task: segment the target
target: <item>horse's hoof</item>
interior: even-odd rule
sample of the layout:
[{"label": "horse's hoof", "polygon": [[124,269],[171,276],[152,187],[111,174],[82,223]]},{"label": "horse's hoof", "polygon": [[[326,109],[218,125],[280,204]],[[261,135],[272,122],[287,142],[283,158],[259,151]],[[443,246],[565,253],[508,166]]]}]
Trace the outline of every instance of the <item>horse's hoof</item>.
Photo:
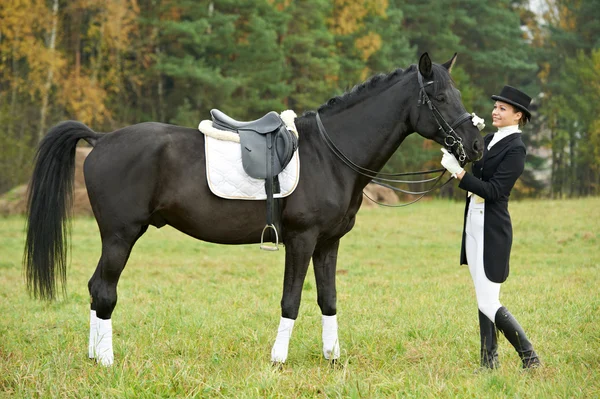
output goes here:
[{"label": "horse's hoof", "polygon": [[280,371],[282,370],[284,366],[284,362],[276,361],[272,361],[271,363],[273,368],[278,371]]}]

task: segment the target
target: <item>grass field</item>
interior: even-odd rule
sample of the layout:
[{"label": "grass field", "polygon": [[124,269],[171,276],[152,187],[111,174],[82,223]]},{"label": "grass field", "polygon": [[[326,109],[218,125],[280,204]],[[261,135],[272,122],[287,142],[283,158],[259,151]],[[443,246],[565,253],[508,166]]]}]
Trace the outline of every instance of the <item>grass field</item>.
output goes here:
[{"label": "grass field", "polygon": [[87,359],[89,303],[87,285],[100,253],[100,239],[93,219],[74,220],[67,297],[55,303],[36,302],[26,294],[21,266],[24,218],[13,217],[0,220],[0,397],[138,398],[187,397],[226,398],[589,398],[600,397],[600,229],[600,198],[558,201],[524,201],[510,203],[515,237],[510,278],[503,286],[501,300],[525,328],[545,366],[537,371],[522,372],[517,355],[503,337],[499,337],[501,370],[474,374],[478,364],[479,338],[476,301],[467,268],[458,266],[463,205],[444,201],[423,202],[401,209],[365,209],[359,213],[356,227],[342,242],[338,264],[338,315],[342,356],[339,363],[332,367],[321,357],[320,316],[312,271],[305,283],[300,315],[295,325],[287,364],[280,371],[269,364],[270,351],[279,321],[284,252],[266,253],[253,246],[222,246],[199,242],[168,227],[159,230],[152,228],[137,244],[119,283],[119,301],[113,317],[115,366],[105,369]]}]

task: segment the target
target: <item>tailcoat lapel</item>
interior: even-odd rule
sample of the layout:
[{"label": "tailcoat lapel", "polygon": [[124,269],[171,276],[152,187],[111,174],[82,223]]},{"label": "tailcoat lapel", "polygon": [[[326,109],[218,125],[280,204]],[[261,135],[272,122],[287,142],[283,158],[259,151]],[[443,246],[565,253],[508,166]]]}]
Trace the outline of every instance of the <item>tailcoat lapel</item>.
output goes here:
[{"label": "tailcoat lapel", "polygon": [[[484,153],[484,157],[488,159],[493,157],[500,153],[514,140],[521,137],[521,133],[513,133],[494,144],[494,146],[486,153]],[[486,143],[486,150],[489,142]]]}]

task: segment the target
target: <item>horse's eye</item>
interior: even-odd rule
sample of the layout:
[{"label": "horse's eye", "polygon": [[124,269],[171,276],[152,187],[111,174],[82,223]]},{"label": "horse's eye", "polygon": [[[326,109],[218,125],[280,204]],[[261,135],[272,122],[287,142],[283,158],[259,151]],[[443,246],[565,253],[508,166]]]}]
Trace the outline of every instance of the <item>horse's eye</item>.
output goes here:
[{"label": "horse's eye", "polygon": [[441,102],[444,102],[445,100],[445,96],[442,94],[440,94],[436,96],[436,99]]}]

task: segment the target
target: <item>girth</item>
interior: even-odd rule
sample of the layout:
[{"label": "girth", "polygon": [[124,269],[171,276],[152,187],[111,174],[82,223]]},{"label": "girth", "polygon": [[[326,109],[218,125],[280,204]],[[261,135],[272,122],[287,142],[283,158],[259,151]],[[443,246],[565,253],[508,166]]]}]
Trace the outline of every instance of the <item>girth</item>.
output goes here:
[{"label": "girth", "polygon": [[[261,118],[253,121],[245,122],[233,119],[217,109],[212,109],[211,114],[214,128],[229,130],[239,134],[241,147],[243,169],[251,177],[265,180],[265,187],[267,207],[266,224],[261,237],[261,248],[268,250],[277,250],[279,241],[278,231],[281,232],[281,208],[279,199],[274,199],[274,194],[280,193],[279,180],[277,176],[289,163],[298,147],[298,137],[287,128],[282,120],[276,112],[272,111]],[[269,232],[270,240],[275,243],[275,247],[267,246],[263,244],[264,235],[267,230]]]}]

